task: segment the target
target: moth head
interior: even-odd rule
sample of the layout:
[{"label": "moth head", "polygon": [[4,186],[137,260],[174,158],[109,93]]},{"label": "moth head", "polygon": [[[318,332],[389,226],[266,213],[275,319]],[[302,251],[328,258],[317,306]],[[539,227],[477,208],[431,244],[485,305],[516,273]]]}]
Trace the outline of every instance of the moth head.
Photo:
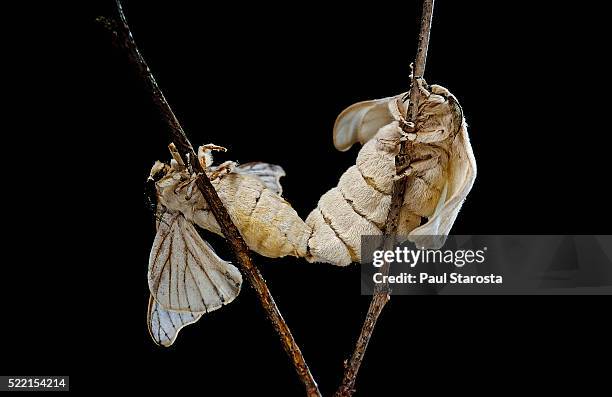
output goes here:
[{"label": "moth head", "polygon": [[402,136],[402,131],[397,121],[394,121],[380,128],[376,135],[377,145],[378,149],[384,151],[394,154],[396,154],[399,152],[400,144],[400,140]]},{"label": "moth head", "polygon": [[168,172],[170,168],[168,165],[159,161],[156,161],[152,167],[150,173],[148,180],[152,181],[157,182],[167,175]]},{"label": "moth head", "polygon": [[455,136],[460,129],[463,118],[458,102],[452,94],[446,89],[440,86],[431,85],[431,91],[427,91],[421,96],[417,106],[418,108],[417,116],[415,121],[417,138],[417,142],[429,143],[440,142]]}]

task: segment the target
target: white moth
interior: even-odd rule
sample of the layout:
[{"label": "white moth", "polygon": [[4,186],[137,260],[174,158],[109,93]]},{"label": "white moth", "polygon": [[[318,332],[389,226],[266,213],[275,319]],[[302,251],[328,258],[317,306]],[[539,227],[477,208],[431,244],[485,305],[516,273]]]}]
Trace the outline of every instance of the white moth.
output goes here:
[{"label": "white moth", "polygon": [[[221,230],[202,195],[195,185],[196,175],[190,173],[172,144],[170,148],[173,159],[169,165],[157,161],[151,171],[151,177],[155,182],[158,211],[157,232],[150,255],[148,277],[151,295],[148,316],[149,331],[154,341],[162,346],[171,346],[181,328],[197,321],[202,315],[234,300],[240,291],[242,277],[237,268],[217,256],[211,246],[200,237],[194,224],[222,236]],[[203,145],[198,152],[198,158],[210,179],[226,209],[251,249],[265,256],[276,257],[288,255],[303,256],[307,255],[307,241],[311,232],[294,210],[281,196],[282,190],[278,179],[286,174],[280,166],[263,163],[250,163],[238,166],[231,161],[213,167],[211,150],[226,150],[216,145]]]},{"label": "white moth", "polygon": [[[360,260],[361,235],[381,235],[389,211],[395,177],[409,177],[398,224],[398,238],[406,238],[421,247],[438,248],[443,244],[475,179],[476,165],[468,137],[466,124],[456,98],[445,88],[435,85],[429,87],[419,78],[420,99],[414,133],[406,134],[400,126],[408,124],[404,117],[407,108],[402,99],[406,94],[383,99],[360,102],[349,107],[337,117],[333,134],[335,147],[343,152],[357,142],[364,144],[358,155],[356,163],[341,176],[338,186],[333,188],[322,196],[316,209],[311,212],[305,222],[314,231],[308,243],[309,254],[306,260],[344,266]],[[401,141],[407,139],[413,141],[409,154],[409,167],[398,176],[396,172],[395,160]]]}]

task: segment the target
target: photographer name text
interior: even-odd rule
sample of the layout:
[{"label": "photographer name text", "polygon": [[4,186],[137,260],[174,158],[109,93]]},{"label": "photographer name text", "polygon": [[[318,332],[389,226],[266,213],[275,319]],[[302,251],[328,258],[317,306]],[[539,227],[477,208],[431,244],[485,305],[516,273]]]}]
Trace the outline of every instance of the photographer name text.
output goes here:
[{"label": "photographer name text", "polygon": [[478,284],[502,284],[503,280],[502,276],[493,274],[487,275],[463,275],[459,273],[445,273],[434,275],[424,272],[417,274],[402,273],[397,275],[384,275],[379,272],[373,275],[373,281],[377,284],[387,283],[392,284]]}]

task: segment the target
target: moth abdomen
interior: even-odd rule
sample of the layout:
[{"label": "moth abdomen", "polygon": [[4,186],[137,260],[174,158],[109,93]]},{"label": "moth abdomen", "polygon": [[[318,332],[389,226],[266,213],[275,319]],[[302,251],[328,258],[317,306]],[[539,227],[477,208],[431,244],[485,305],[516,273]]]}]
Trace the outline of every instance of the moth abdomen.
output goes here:
[{"label": "moth abdomen", "polygon": [[310,234],[310,230],[290,205],[282,198],[268,189],[264,189],[253,211],[248,218],[248,223],[241,231],[250,248],[262,255],[270,257],[281,257],[289,255],[296,256],[305,256],[307,249],[307,240]]},{"label": "moth abdomen", "polygon": [[[268,184],[264,183],[262,179],[251,174],[235,173],[230,173],[214,183],[215,188],[250,249],[264,256],[276,258],[289,255],[301,257],[307,255],[307,242],[311,231],[290,204],[280,196],[280,187],[274,186],[278,181],[269,178],[265,179]],[[261,172],[258,167],[256,171]]]},{"label": "moth abdomen", "polygon": [[374,224],[381,230],[386,220],[391,201],[391,196],[380,191],[363,177],[357,166],[353,165],[341,176],[338,187],[342,194],[344,199],[350,204],[354,211]]},{"label": "moth abdomen", "polygon": [[379,150],[377,140],[374,139],[367,142],[358,154],[356,165],[363,178],[372,188],[385,195],[391,195],[393,191],[394,176],[396,175],[395,162],[395,155],[383,150]]},{"label": "moth abdomen", "polygon": [[341,177],[337,187],[332,188],[321,197],[317,207],[306,220],[306,224],[313,229],[308,245],[310,255],[307,259],[312,262],[324,262],[344,266],[361,260],[361,235],[381,235],[390,206],[395,172],[395,150],[392,145],[399,146],[399,130],[380,130],[385,140],[382,144],[375,139],[368,141],[360,151],[355,165],[351,166]]},{"label": "moth abdomen", "polygon": [[319,208],[315,208],[309,215],[306,220],[306,224],[312,231],[308,241],[308,254],[305,258],[310,262],[321,262],[328,263],[340,266],[345,266],[352,263],[352,257],[347,247],[336,232],[331,228],[329,224],[324,218]]},{"label": "moth abdomen", "polygon": [[375,224],[356,212],[352,206],[345,199],[338,187],[332,189],[322,196],[319,202],[319,207],[323,216],[334,230],[340,235],[340,239],[345,243],[352,254],[353,260],[359,260],[360,256],[359,253],[362,235],[376,235],[380,233],[380,229]]}]

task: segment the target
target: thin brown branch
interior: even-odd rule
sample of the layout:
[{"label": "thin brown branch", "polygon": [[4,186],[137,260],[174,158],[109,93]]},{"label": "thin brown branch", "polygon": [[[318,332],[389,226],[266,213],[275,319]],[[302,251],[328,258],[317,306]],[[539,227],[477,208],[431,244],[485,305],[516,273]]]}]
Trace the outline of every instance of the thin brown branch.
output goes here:
[{"label": "thin brown branch", "polygon": [[301,352],[281,314],[260,272],[253,262],[250,252],[239,231],[234,224],[199,162],[192,146],[179,122],[164,96],[147,64],[136,45],[123,11],[120,1],[116,0],[119,19],[115,21],[106,19],[99,19],[114,35],[115,44],[127,52],[129,59],[137,68],[141,77],[150,91],[154,102],[161,115],[169,128],[170,135],[184,162],[192,167],[193,171],[199,175],[196,184],[207,202],[221,228],[235,255],[237,263],[256,292],[268,318],[279,336],[284,349],[291,359],[298,374],[306,389],[306,394],[310,397],[321,396],[316,383]]},{"label": "thin brown branch", "polygon": [[[355,382],[369,342],[379,317],[386,304],[390,299],[388,283],[377,284],[353,354],[345,367],[345,371],[342,382],[335,395],[337,397],[350,397],[355,391]],[[409,108],[407,112],[410,121],[414,122],[417,115],[417,106],[413,106],[418,101],[419,91],[415,79],[422,78],[425,70],[433,12],[434,0],[423,0],[421,23],[417,51],[411,84]],[[407,185],[407,177],[395,180],[391,205],[386,221],[384,233],[385,237],[384,250],[392,249],[395,243],[398,221]],[[403,141],[401,145],[399,154],[396,158],[396,166],[398,170],[404,169],[409,162],[409,156],[411,141]],[[385,262],[381,269],[383,275],[389,275],[389,263]]]}]

